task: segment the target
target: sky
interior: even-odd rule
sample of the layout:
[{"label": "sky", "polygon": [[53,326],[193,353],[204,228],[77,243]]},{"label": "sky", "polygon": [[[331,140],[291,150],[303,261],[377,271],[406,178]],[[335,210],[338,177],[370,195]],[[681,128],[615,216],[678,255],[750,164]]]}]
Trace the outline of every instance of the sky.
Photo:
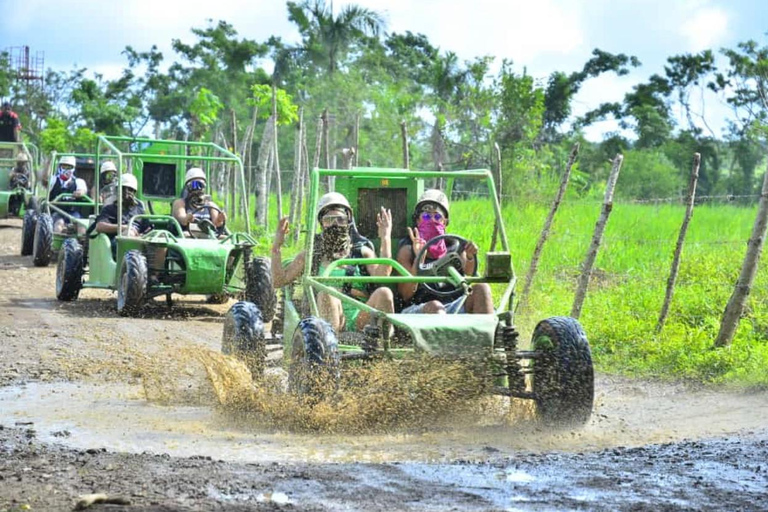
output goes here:
[{"label": "sky", "polygon": [[[444,51],[454,51],[463,61],[490,54],[498,66],[504,58],[514,62],[516,71],[525,70],[543,83],[552,71],[572,72],[581,69],[595,47],[613,53],[624,53],[638,57],[643,65],[622,78],[610,73],[587,81],[573,103],[573,113],[579,115],[606,101],[620,101],[633,86],[662,71],[668,56],[736,46],[738,42],[751,39],[767,45],[768,10],[764,0],[359,0],[353,3],[383,13],[387,33],[409,31],[426,34],[431,43]],[[284,0],[216,0],[212,2],[194,2],[187,0],[0,0],[1,23],[0,49],[28,45],[33,53],[44,52],[45,67],[66,71],[74,66],[89,68],[109,78],[117,77],[127,61],[121,53],[127,44],[142,52],[156,44],[168,60],[173,57],[171,39],[194,42],[191,27],[206,27],[209,19],[229,21],[243,38],[264,41],[274,34],[289,42],[297,42],[300,34],[288,20]],[[694,107],[706,120],[718,136],[731,112],[722,99],[708,93]],[[614,121],[605,121],[588,128],[587,138],[596,139],[618,127]],[[337,0],[332,4],[336,12],[349,1]]]}]

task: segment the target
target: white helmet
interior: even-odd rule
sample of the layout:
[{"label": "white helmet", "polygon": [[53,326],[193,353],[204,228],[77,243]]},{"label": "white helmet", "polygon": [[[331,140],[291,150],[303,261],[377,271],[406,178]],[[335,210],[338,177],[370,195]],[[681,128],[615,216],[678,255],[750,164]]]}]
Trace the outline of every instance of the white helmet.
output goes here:
[{"label": "white helmet", "polygon": [[126,173],[122,175],[122,187],[130,188],[137,192],[138,189],[138,184],[137,179],[134,175]]},{"label": "white helmet", "polygon": [[17,154],[16,161],[19,162],[27,162],[29,161],[29,157],[28,156],[25,152],[21,152]]},{"label": "white helmet", "polygon": [[73,167],[77,166],[76,165],[76,161],[75,157],[71,155],[67,155],[60,158],[59,165],[70,165]]},{"label": "white helmet", "polygon": [[196,179],[200,179],[207,183],[206,175],[202,168],[194,167],[189,169],[186,173],[185,178],[185,185],[190,181]]},{"label": "white helmet", "polygon": [[111,161],[107,161],[103,162],[100,168],[100,173],[102,174],[110,171],[117,172],[117,169],[115,164]]},{"label": "white helmet", "polygon": [[343,209],[346,211],[350,221],[352,220],[352,208],[345,196],[337,192],[329,192],[324,195],[318,200],[317,209],[317,216],[319,220],[326,209],[337,208]]}]

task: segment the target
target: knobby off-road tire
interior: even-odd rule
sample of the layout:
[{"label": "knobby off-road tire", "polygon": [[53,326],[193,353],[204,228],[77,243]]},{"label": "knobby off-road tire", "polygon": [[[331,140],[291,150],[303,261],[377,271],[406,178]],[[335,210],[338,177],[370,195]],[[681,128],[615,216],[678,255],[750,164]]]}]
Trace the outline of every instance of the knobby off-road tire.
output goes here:
[{"label": "knobby off-road tire", "polygon": [[261,312],[265,323],[272,321],[275,314],[276,302],[276,296],[272,280],[271,265],[270,259],[262,257],[253,257],[247,267],[246,280],[245,300],[256,304]]},{"label": "knobby off-road tire", "polygon": [[53,237],[53,222],[51,216],[47,214],[40,214],[37,219],[33,244],[33,265],[40,267],[46,266],[50,263]]},{"label": "knobby off-road tire", "polygon": [[21,248],[21,256],[28,256],[33,254],[33,248],[37,219],[37,213],[33,210],[27,210],[23,218]]},{"label": "knobby off-road tire", "polygon": [[26,205],[26,211],[31,211],[35,213],[37,213],[39,206],[38,200],[35,196],[31,196],[28,201]]},{"label": "knobby off-road tire", "polygon": [[333,392],[337,389],[340,376],[340,357],[337,338],[330,324],[325,320],[315,317],[311,317],[301,320],[294,334],[291,361],[289,373],[289,387],[293,392],[298,394],[318,397]]},{"label": "knobby off-road tire", "polygon": [[117,308],[118,312],[121,316],[133,316],[137,314],[145,302],[147,287],[147,264],[145,256],[139,250],[131,250],[126,253],[122,263],[118,288]]},{"label": "knobby off-road tire", "polygon": [[532,361],[533,369],[533,382],[532,391],[536,394],[537,413],[540,420],[547,425],[557,427],[580,427],[590,419],[594,398],[594,372],[590,349],[585,332],[577,320],[570,317],[553,317],[541,321],[534,330],[532,342],[533,349],[542,354],[541,358]]},{"label": "knobby off-road tire", "polygon": [[66,239],[63,244],[58,256],[58,261],[56,277],[56,295],[59,300],[66,301],[71,301],[77,299],[82,286],[83,266],[83,248],[76,239]]},{"label": "knobby off-road tire", "polygon": [[223,354],[233,356],[243,361],[250,371],[254,379],[259,379],[263,376],[266,356],[266,343],[264,333],[264,325],[262,314],[257,305],[244,301],[239,301],[230,308],[225,316],[221,350]]}]

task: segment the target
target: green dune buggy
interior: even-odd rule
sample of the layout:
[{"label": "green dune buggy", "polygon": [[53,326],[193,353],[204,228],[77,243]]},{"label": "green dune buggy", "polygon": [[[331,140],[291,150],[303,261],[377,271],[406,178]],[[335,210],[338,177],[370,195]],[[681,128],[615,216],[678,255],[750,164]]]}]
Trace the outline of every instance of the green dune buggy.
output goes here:
[{"label": "green dune buggy", "polygon": [[[321,179],[334,175],[336,191],[343,193],[352,204],[360,233],[373,240],[376,234],[375,215],[381,205],[392,210],[393,218],[393,241],[405,236],[411,213],[424,188],[424,181],[449,176],[449,189],[455,179],[469,180],[475,185],[486,184],[488,206],[500,227],[501,251],[486,253],[483,273],[476,277],[463,276],[451,251],[414,277],[394,259],[342,259],[331,264],[320,273],[312,273],[311,258],[306,258],[305,272],[297,285],[283,289],[283,359],[289,373],[289,387],[300,393],[329,391],[304,385],[322,374],[321,383],[337,379],[347,363],[422,354],[443,358],[468,360],[485,377],[494,381],[488,387],[497,395],[534,400],[540,420],[548,424],[582,425],[590,418],[594,395],[594,378],[590,348],[585,334],[577,320],[567,317],[552,317],[539,322],[534,331],[530,347],[521,348],[513,314],[515,278],[509,247],[491,173],[485,169],[445,173],[387,169],[357,168],[350,170],[315,170],[311,173],[310,198],[306,220],[308,230],[304,244],[305,254],[312,254],[318,223],[315,215]],[[343,282],[393,287],[402,282],[417,283],[450,283],[464,290],[464,297],[471,293],[474,283],[488,283],[502,289],[493,314],[385,314],[342,292],[339,287]],[[258,305],[240,301],[232,307],[225,322],[222,351],[243,356],[256,374],[263,368],[264,338]],[[371,314],[378,323],[360,333],[335,333],[328,322],[319,317],[316,294],[324,292]],[[370,263],[391,265],[393,272],[387,277],[353,276],[343,277],[331,276],[338,266]],[[405,335],[405,342],[389,339],[390,329],[380,327],[388,323]],[[446,234],[444,238],[462,240],[458,235]]]},{"label": "green dune buggy", "polygon": [[[36,195],[37,186],[35,174],[39,167],[39,151],[35,145],[21,142],[0,142],[0,219],[17,218],[23,218],[29,212],[33,212],[38,208]],[[16,163],[17,155],[26,155],[30,172],[29,179],[17,182],[12,189],[11,185],[11,178],[10,174]]]},{"label": "green dune buggy", "polygon": [[[238,198],[245,213],[248,209],[242,162],[238,156],[214,144],[137,138],[101,136],[98,140],[96,159],[100,161],[108,158],[117,164],[120,191],[124,173],[134,174],[138,184],[137,196],[148,208],[147,213],[132,217],[127,225],[141,222],[149,226],[149,230],[139,236],[109,235],[97,232],[91,224],[85,247],[73,239],[65,240],[59,253],[56,281],[56,295],[61,300],[76,300],[82,289],[97,288],[117,291],[117,310],[120,315],[138,315],[148,299],[164,295],[170,306],[172,294],[207,296],[210,301],[224,302],[231,296],[244,296],[260,305],[265,315],[274,310],[275,302],[268,259],[255,257],[256,242],[250,235],[248,214],[243,215],[246,232],[234,232],[225,226],[219,231],[207,228],[184,230],[170,212],[173,201],[181,196],[187,167],[199,166],[206,170],[207,183],[214,184],[214,178],[236,176],[238,183]],[[117,193],[118,233],[124,232],[122,195]]]},{"label": "green dune buggy", "polygon": [[[78,198],[69,193],[64,193],[50,199],[46,193],[40,200],[36,211],[30,211],[25,214],[22,230],[22,255],[32,255],[34,266],[45,267],[52,261],[56,261],[58,254],[66,239],[75,238],[81,245],[85,243],[85,232],[91,219],[98,211],[97,198],[91,198],[88,193]],[[48,183],[53,185],[60,160],[64,157],[74,157],[75,163],[74,175],[85,182],[88,192],[98,187],[98,176],[95,155],[89,154],[52,152],[49,162],[50,166],[47,173]],[[63,231],[54,232],[54,221],[57,217],[66,222]]]}]

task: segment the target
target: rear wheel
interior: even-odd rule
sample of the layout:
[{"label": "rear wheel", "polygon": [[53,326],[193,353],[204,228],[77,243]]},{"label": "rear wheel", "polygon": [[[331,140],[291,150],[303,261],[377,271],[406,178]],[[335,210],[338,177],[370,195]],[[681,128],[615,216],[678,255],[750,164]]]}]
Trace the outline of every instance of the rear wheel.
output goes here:
[{"label": "rear wheel", "polygon": [[37,215],[36,211],[28,209],[25,213],[23,220],[22,231],[21,254],[23,256],[28,256],[33,254],[33,248],[37,219]]},{"label": "rear wheel", "polygon": [[126,252],[122,263],[118,288],[117,309],[119,314],[123,316],[136,315],[143,305],[145,301],[147,286],[147,265],[145,256],[137,249]]},{"label": "rear wheel", "polygon": [[77,299],[82,286],[83,266],[83,249],[76,239],[66,239],[63,244],[59,253],[56,278],[56,294],[58,299],[64,301],[69,301]]},{"label": "rear wheel", "polygon": [[330,324],[325,320],[315,317],[310,317],[300,321],[293,337],[292,354],[289,375],[289,386],[295,393],[319,396],[336,389],[340,376],[340,358],[337,337]]},{"label": "rear wheel", "polygon": [[538,417],[546,424],[556,426],[581,426],[590,419],[594,398],[594,373],[590,349],[585,332],[576,319],[568,317],[553,317],[541,321],[534,330],[532,343],[533,349],[542,356],[533,361],[532,391],[535,395]]},{"label": "rear wheel", "polygon": [[50,261],[53,236],[53,224],[51,216],[47,214],[42,214],[38,216],[35,231],[33,245],[33,261],[34,265],[40,267],[48,265]]},{"label": "rear wheel", "polygon": [[275,314],[276,302],[276,296],[272,281],[271,267],[271,263],[268,258],[260,257],[253,257],[247,267],[245,298],[246,301],[256,304],[262,313],[264,322],[271,322]]},{"label": "rear wheel", "polygon": [[222,354],[232,355],[244,362],[250,371],[254,379],[263,376],[266,356],[266,343],[264,335],[264,325],[261,312],[255,304],[243,300],[234,304],[225,315],[222,343]]}]

